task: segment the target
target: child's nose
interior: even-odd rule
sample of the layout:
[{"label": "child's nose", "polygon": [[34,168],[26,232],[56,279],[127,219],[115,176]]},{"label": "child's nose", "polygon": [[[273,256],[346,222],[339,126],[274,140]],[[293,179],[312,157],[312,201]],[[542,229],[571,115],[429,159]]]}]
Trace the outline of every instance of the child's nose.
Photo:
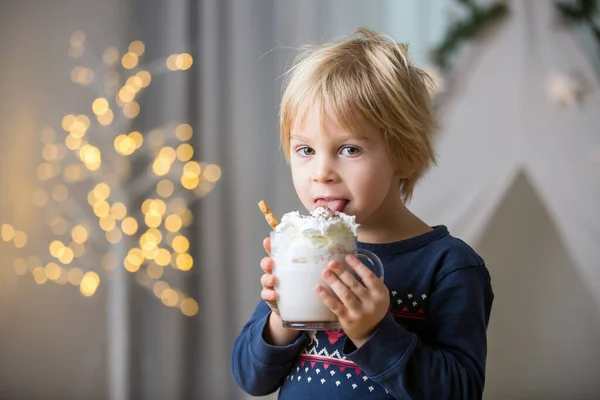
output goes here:
[{"label": "child's nose", "polygon": [[313,171],[313,181],[320,183],[331,183],[337,181],[339,178],[335,167],[335,163],[328,157],[320,157],[315,164],[315,167]]}]

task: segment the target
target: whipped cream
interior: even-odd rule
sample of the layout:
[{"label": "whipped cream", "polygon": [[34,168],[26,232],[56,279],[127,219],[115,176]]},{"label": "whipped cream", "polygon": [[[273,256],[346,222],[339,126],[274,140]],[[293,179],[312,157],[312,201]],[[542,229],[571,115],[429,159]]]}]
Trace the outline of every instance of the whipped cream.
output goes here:
[{"label": "whipped cream", "polygon": [[293,232],[302,233],[306,236],[327,236],[336,235],[342,233],[352,233],[355,238],[358,234],[359,225],[355,221],[355,217],[338,211],[331,210],[326,207],[318,207],[313,210],[310,215],[303,215],[296,211],[285,214],[282,218],[280,224],[274,229],[278,232]]}]

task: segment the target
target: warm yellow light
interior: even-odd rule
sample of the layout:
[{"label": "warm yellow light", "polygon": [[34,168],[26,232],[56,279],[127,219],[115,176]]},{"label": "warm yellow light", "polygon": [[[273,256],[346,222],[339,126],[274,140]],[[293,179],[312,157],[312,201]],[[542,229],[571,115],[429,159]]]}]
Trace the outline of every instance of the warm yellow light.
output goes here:
[{"label": "warm yellow light", "polygon": [[143,82],[141,78],[136,75],[130,76],[127,80],[125,85],[131,87],[135,92],[139,92],[143,86]]},{"label": "warm yellow light", "polygon": [[108,109],[103,115],[97,116],[97,119],[100,124],[104,126],[108,126],[109,125],[113,122],[114,118],[114,114],[112,110]]},{"label": "warm yellow light", "polygon": [[150,210],[145,216],[145,222],[147,226],[151,228],[155,228],[159,227],[162,221],[162,217],[158,211],[156,210]]},{"label": "warm yellow light", "polygon": [[101,165],[101,154],[98,148],[90,145],[85,145],[80,149],[79,154],[81,159],[85,164],[87,168],[93,171],[97,170]]},{"label": "warm yellow light", "polygon": [[155,248],[156,248],[160,241],[158,237],[149,232],[147,232],[142,235],[141,236],[139,240],[140,246],[143,249],[149,250]]},{"label": "warm yellow light", "polygon": [[47,278],[44,267],[38,266],[32,271],[34,278],[35,282],[38,284],[42,284],[46,283],[48,278]]},{"label": "warm yellow light", "polygon": [[160,298],[164,292],[166,290],[170,288],[170,286],[167,282],[163,281],[159,281],[154,284],[153,289],[153,293],[154,293],[156,297]]},{"label": "warm yellow light", "polygon": [[110,215],[106,215],[108,216],[101,217],[99,221],[99,224],[102,230],[106,232],[110,231],[114,229],[116,225],[116,221],[114,217]]},{"label": "warm yellow light", "polygon": [[178,140],[183,141],[187,141],[192,137],[193,133],[193,128],[188,124],[181,124],[179,125],[178,125],[175,131],[176,136]]},{"label": "warm yellow light", "polygon": [[109,104],[106,98],[97,98],[92,104],[92,112],[98,116],[105,114],[108,110],[109,108]]},{"label": "warm yellow light", "polygon": [[111,207],[111,208],[110,212],[113,217],[118,220],[122,220],[127,214],[127,209],[126,207],[123,203],[119,202],[115,202]]},{"label": "warm yellow light", "polygon": [[121,224],[121,228],[123,232],[127,235],[131,236],[135,234],[137,232],[138,228],[138,224],[135,218],[129,216],[125,218],[124,218]]},{"label": "warm yellow light", "polygon": [[82,140],[78,138],[76,138],[70,134],[66,136],[65,140],[65,144],[67,148],[74,151],[74,150],[78,150],[81,146],[82,144]]},{"label": "warm yellow light", "polygon": [[177,157],[180,161],[184,162],[188,161],[193,157],[194,153],[194,148],[189,144],[185,143],[180,145],[179,145],[177,149]]},{"label": "warm yellow light", "polygon": [[67,115],[63,117],[61,126],[63,127],[61,128],[67,132],[70,132],[71,130],[71,126],[75,123],[76,119],[76,117],[75,116],[71,114],[67,114]]},{"label": "warm yellow light", "polygon": [[33,203],[36,207],[42,207],[46,205],[48,201],[48,197],[46,193],[43,189],[38,188],[34,191],[32,199]]},{"label": "warm yellow light", "polygon": [[171,167],[171,163],[167,162],[167,161],[160,158],[158,158],[153,162],[152,169],[152,170],[156,176],[165,176],[169,172]]},{"label": "warm yellow light", "polygon": [[191,317],[197,314],[199,309],[198,304],[196,301],[190,298],[186,298],[181,302],[180,307],[181,312],[185,315],[189,317]]},{"label": "warm yellow light", "polygon": [[161,248],[157,251],[156,257],[155,255],[154,260],[159,266],[164,267],[168,265],[171,261],[171,254],[167,249]]},{"label": "warm yellow light", "polygon": [[179,269],[183,271],[187,271],[191,269],[193,265],[193,259],[190,254],[185,253],[183,253],[176,256],[176,264],[178,268]]},{"label": "warm yellow light", "polygon": [[175,60],[175,64],[177,68],[181,70],[185,70],[189,69],[192,65],[193,63],[193,59],[191,55],[187,53],[183,53],[178,55]]},{"label": "warm yellow light", "polygon": [[152,79],[151,74],[147,71],[141,71],[136,74],[142,81],[142,87],[146,87],[150,84]]},{"label": "warm yellow light", "polygon": [[143,140],[143,135],[138,131],[131,131],[128,136],[134,141],[136,148],[140,148],[142,146],[144,139]]},{"label": "warm yellow light", "polygon": [[169,70],[174,71],[178,69],[177,66],[176,62],[178,54],[173,54],[169,56],[166,61],[166,65]]},{"label": "warm yellow light", "polygon": [[59,265],[53,262],[51,262],[46,265],[45,269],[45,273],[47,278],[54,281],[58,279],[59,278],[61,273],[61,269]]},{"label": "warm yellow light", "polygon": [[88,232],[86,228],[82,225],[76,225],[72,230],[71,235],[72,239],[75,243],[82,244],[86,242],[88,238]]},{"label": "warm yellow light", "polygon": [[178,253],[184,253],[188,251],[189,247],[189,241],[185,236],[179,235],[173,239],[172,244],[172,248]]},{"label": "warm yellow light", "polygon": [[199,163],[195,161],[191,161],[189,162],[188,162],[184,165],[183,170],[182,177],[191,178],[198,178],[200,175],[202,169]]},{"label": "warm yellow light", "polygon": [[148,211],[154,210],[157,211],[162,217],[166,212],[166,203],[161,199],[154,199],[149,203],[148,207]]},{"label": "warm yellow light", "polygon": [[58,184],[53,187],[52,194],[52,198],[53,196],[54,200],[60,203],[60,202],[64,202],[68,197],[68,191],[67,187],[63,184]]},{"label": "warm yellow light", "polygon": [[104,200],[108,199],[111,193],[111,192],[110,188],[108,184],[104,182],[99,182],[101,183],[96,184],[93,190],[94,195],[97,200]]},{"label": "warm yellow light", "polygon": [[17,230],[16,229],[15,234],[13,239],[13,243],[16,248],[24,248],[27,243],[27,236],[24,232]]},{"label": "warm yellow light", "polygon": [[140,269],[140,265],[132,264],[127,257],[125,259],[123,262],[124,267],[127,271],[132,273],[136,272]]},{"label": "warm yellow light", "polygon": [[170,180],[164,179],[157,184],[157,192],[160,196],[164,198],[168,197],[172,195],[174,191],[174,186],[173,184]]},{"label": "warm yellow light", "polygon": [[56,160],[58,156],[58,148],[56,145],[52,144],[46,144],[43,149],[42,152],[42,156],[46,161],[50,162]]},{"label": "warm yellow light", "polygon": [[158,265],[153,263],[154,264],[149,265],[147,268],[146,272],[149,277],[153,279],[160,279],[162,276],[164,272],[163,268]]},{"label": "warm yellow light", "polygon": [[182,175],[180,182],[183,187],[189,190],[192,190],[197,187],[200,181],[198,177],[192,177],[184,175]]},{"label": "warm yellow light", "polygon": [[119,58],[119,54],[118,50],[114,47],[109,47],[104,50],[102,57],[102,59],[105,64],[110,66],[115,64],[118,60]]},{"label": "warm yellow light", "polygon": [[136,143],[134,139],[124,134],[120,134],[115,138],[114,143],[115,150],[122,155],[130,155],[137,149]]},{"label": "warm yellow light", "polygon": [[96,291],[99,285],[100,281],[98,274],[92,271],[88,271],[83,277],[80,284],[80,291],[84,296],[88,297],[93,295]]},{"label": "warm yellow light", "polygon": [[14,261],[14,269],[16,274],[20,276],[24,275],[27,273],[28,269],[28,265],[26,260],[22,258],[16,258]]},{"label": "warm yellow light", "polygon": [[95,196],[93,190],[89,192],[87,196],[87,200],[90,206],[92,206],[92,207],[102,200],[98,200]]},{"label": "warm yellow light", "polygon": [[129,52],[131,52],[137,55],[137,56],[141,56],[144,52],[145,50],[145,46],[143,42],[138,40],[131,42],[128,48]]},{"label": "warm yellow light", "polygon": [[52,256],[56,258],[58,258],[62,252],[65,246],[62,242],[58,240],[55,240],[50,243],[49,247],[49,251]]},{"label": "warm yellow light", "polygon": [[74,258],[74,254],[72,249],[68,247],[64,247],[63,250],[64,250],[60,256],[59,255],[59,260],[64,264],[66,265],[71,263],[72,262]]},{"label": "warm yellow light", "polygon": [[158,253],[158,248],[156,247],[152,247],[154,248],[147,248],[143,249],[143,254],[145,259],[150,260],[154,260],[154,259]]},{"label": "warm yellow light", "polygon": [[128,118],[132,119],[138,116],[140,112],[140,104],[135,101],[131,101],[124,106],[123,111],[124,115]]},{"label": "warm yellow light", "polygon": [[117,96],[119,100],[123,102],[124,103],[128,103],[134,100],[136,93],[135,89],[128,85],[124,85],[119,91]]},{"label": "warm yellow light", "polygon": [[126,255],[126,259],[130,264],[138,267],[141,266],[144,261],[144,258],[142,250],[138,248],[134,248],[130,249],[127,256]]},{"label": "warm yellow light", "polygon": [[212,183],[216,182],[220,179],[221,175],[221,170],[219,166],[215,164],[210,164],[205,167],[203,172],[203,176],[207,181]]},{"label": "warm yellow light", "polygon": [[15,235],[15,230],[13,226],[9,224],[3,224],[0,229],[1,236],[4,241],[8,242],[12,240],[14,240],[13,239]]},{"label": "warm yellow light", "polygon": [[179,297],[178,293],[174,290],[170,288],[166,289],[165,289],[161,295],[161,299],[163,303],[164,304],[169,307],[173,307],[177,305],[179,298]]},{"label": "warm yellow light", "polygon": [[129,53],[124,54],[121,61],[122,62],[122,66],[126,69],[132,69],[136,67],[138,63],[138,55],[132,52],[127,52]]},{"label": "warm yellow light", "polygon": [[175,214],[170,214],[165,220],[165,228],[170,232],[177,232],[181,229],[182,225],[182,220],[180,216]]},{"label": "warm yellow light", "polygon": [[94,204],[93,208],[94,214],[100,218],[108,217],[107,216],[111,214],[110,213],[110,208],[109,204],[105,201],[103,200],[99,200]]},{"label": "warm yellow light", "polygon": [[70,269],[67,275],[69,283],[70,283],[75,286],[79,286],[80,285],[83,278],[83,273],[80,269],[76,268],[71,268],[73,269]]}]

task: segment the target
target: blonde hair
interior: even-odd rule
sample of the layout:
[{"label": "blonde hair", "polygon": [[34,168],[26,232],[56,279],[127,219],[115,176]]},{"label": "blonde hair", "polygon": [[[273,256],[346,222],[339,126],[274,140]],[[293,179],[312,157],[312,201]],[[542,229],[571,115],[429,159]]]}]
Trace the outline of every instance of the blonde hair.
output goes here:
[{"label": "blonde hair", "polygon": [[360,28],[350,37],[344,40],[306,48],[297,58],[287,74],[280,112],[280,133],[283,150],[289,162],[291,130],[296,122],[302,124],[311,106],[319,105],[322,115],[331,112],[346,129],[352,129],[358,112],[381,131],[388,146],[390,157],[396,169],[408,176],[401,181],[400,194],[404,202],[410,199],[416,184],[431,165],[435,163],[435,153],[433,147],[433,136],[437,127],[429,94],[434,84],[428,74],[413,65],[408,56],[407,47],[371,30]]}]

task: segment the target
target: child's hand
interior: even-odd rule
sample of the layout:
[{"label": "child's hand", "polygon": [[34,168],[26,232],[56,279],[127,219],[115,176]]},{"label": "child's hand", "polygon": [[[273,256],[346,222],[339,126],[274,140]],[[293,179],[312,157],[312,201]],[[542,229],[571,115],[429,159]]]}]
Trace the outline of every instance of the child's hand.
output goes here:
[{"label": "child's hand", "polygon": [[384,317],[388,311],[390,302],[389,292],[382,279],[377,276],[354,256],[346,256],[346,262],[357,274],[363,282],[364,286],[347,270],[338,261],[332,261],[323,273],[323,277],[335,294],[337,298],[321,286],[317,287],[317,292],[324,304],[336,314],[345,333],[352,341],[357,348],[367,340]]},{"label": "child's hand", "polygon": [[274,286],[277,278],[272,273],[274,264],[273,260],[270,256],[270,238],[266,237],[263,242],[263,246],[269,256],[262,259],[260,264],[262,269],[265,273],[261,276],[261,283],[263,288],[261,292],[261,298],[264,300],[274,313],[279,314],[276,301],[276,294],[274,290]]}]

